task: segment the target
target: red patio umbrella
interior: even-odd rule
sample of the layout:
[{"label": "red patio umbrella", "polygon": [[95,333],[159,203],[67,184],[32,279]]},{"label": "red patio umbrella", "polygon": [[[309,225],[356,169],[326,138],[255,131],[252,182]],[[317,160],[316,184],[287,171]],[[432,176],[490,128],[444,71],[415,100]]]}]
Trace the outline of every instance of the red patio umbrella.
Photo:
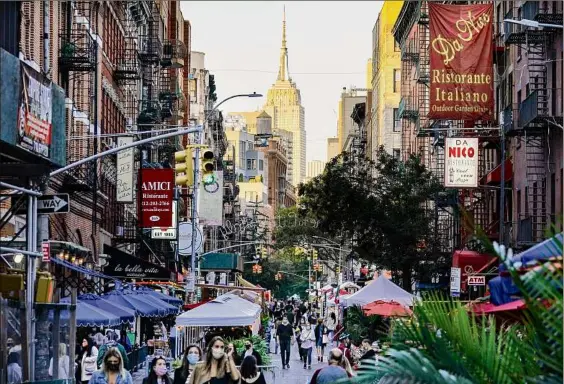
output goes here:
[{"label": "red patio umbrella", "polygon": [[397,302],[393,301],[385,301],[379,300],[368,304],[363,307],[363,309],[366,315],[378,315],[388,317],[405,317],[410,316],[414,313],[407,307],[405,307]]}]

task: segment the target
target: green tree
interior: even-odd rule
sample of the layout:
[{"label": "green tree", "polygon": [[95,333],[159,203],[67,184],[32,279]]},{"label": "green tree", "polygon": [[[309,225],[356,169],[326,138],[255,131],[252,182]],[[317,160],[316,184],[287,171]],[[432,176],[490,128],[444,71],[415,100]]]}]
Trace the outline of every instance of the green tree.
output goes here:
[{"label": "green tree", "polygon": [[326,167],[324,173],[305,184],[299,185],[300,212],[303,217],[314,217],[317,221],[319,230],[333,236],[343,236],[353,239],[353,249],[360,258],[370,261],[383,268],[391,270],[395,279],[407,290],[411,290],[413,270],[416,271],[418,279],[422,280],[444,266],[439,263],[442,255],[437,252],[433,236],[433,217],[427,206],[430,200],[443,189],[434,175],[427,169],[418,156],[412,155],[407,161],[403,162],[390,155],[382,147],[378,149],[376,161],[354,157],[345,152],[332,160]]},{"label": "green tree", "polygon": [[[297,294],[304,297],[307,286],[307,260],[301,255],[289,248],[288,248],[270,257],[266,260],[261,261],[262,273],[258,274],[253,273],[251,263],[245,265],[244,273],[245,279],[254,284],[257,284],[264,288],[271,290],[274,296],[278,298],[283,298]],[[282,274],[282,279],[276,280],[275,276],[280,270]]]},{"label": "green tree", "polygon": [[[337,260],[339,256],[339,251],[332,248],[318,245],[327,242],[323,239],[328,239],[333,243],[342,242],[342,239],[334,237],[320,229],[316,218],[310,214],[301,214],[296,206],[279,209],[276,214],[275,224],[275,229],[273,235],[273,245],[277,249],[282,257],[289,257],[295,261],[303,259],[303,255],[299,253],[294,252],[293,247],[317,245],[318,255],[320,260]],[[328,263],[329,268],[334,268],[334,263]]]}]

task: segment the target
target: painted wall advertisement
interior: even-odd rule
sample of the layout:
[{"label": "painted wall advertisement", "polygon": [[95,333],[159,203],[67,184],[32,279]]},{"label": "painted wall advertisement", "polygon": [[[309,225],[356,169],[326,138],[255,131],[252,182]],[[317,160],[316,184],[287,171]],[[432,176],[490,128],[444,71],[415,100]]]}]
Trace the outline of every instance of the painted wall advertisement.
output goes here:
[{"label": "painted wall advertisement", "polygon": [[478,138],[445,138],[445,166],[444,185],[448,188],[478,188],[478,147],[479,143]]},{"label": "painted wall advertisement", "polygon": [[[117,185],[116,202],[129,203],[133,202],[134,186],[133,176],[134,166],[134,148],[128,148],[117,153]],[[133,143],[134,139],[133,137],[119,137],[117,141],[117,146],[120,147]]]},{"label": "painted wall advertisement", "polygon": [[18,131],[17,144],[21,147],[49,159],[52,133],[52,109],[51,86],[50,82],[42,78],[42,76],[31,68],[22,63],[21,66],[21,78],[22,84],[20,98],[20,104],[18,114]]},{"label": "painted wall advertisement", "polygon": [[153,169],[145,168],[139,170],[139,188],[141,192],[139,215],[141,228],[151,228],[155,227],[166,228],[172,227],[173,217],[174,169]]},{"label": "painted wall advertisement", "polygon": [[446,5],[433,2],[429,2],[430,32],[430,66],[431,70],[430,93],[430,110],[428,115],[429,119],[442,119],[476,121],[494,121],[493,37],[493,4],[463,5]]}]

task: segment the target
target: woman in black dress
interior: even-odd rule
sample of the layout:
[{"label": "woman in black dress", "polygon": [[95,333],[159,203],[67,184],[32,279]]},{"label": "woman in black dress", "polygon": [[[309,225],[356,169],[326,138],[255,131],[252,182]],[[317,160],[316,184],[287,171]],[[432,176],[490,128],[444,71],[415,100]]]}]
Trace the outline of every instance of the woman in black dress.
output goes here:
[{"label": "woman in black dress", "polygon": [[251,355],[245,357],[241,366],[241,384],[266,384],[266,382],[263,374],[258,370],[257,361],[255,357]]}]

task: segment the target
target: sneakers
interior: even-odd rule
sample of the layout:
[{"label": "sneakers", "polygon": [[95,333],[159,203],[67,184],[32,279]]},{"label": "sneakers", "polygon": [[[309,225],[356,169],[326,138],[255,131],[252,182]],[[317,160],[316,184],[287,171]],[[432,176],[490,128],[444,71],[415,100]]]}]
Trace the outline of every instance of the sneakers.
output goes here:
[{"label": "sneakers", "polygon": [[305,363],[304,362],[303,368],[306,369],[306,367],[307,367]]},{"label": "sneakers", "polygon": [[[311,370],[312,369],[311,365],[308,365],[308,369]],[[305,366],[304,367],[305,369]]]},{"label": "sneakers", "polygon": [[290,369],[290,365],[288,364],[286,365],[287,369]]}]

